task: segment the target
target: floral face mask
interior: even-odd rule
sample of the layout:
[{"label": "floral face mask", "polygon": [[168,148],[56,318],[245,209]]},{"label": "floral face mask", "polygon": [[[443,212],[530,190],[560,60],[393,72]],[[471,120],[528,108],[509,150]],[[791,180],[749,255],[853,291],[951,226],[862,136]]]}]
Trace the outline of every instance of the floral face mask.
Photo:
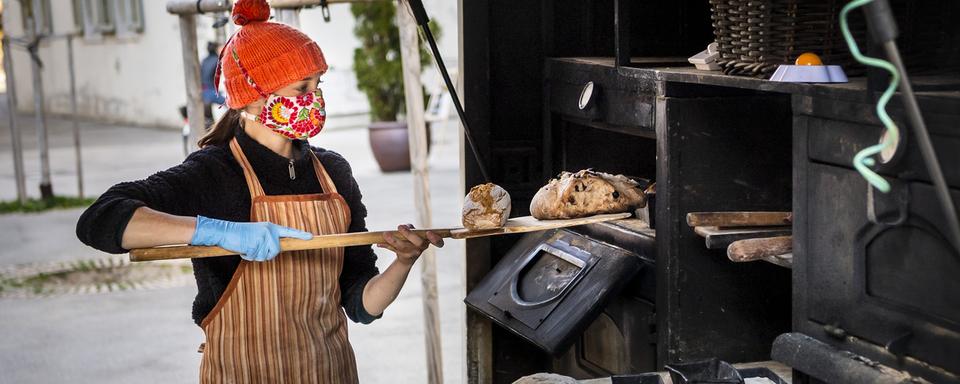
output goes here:
[{"label": "floral face mask", "polygon": [[240,112],[243,117],[263,124],[275,132],[291,139],[306,139],[316,136],[322,129],[326,120],[325,103],[321,89],[298,96],[286,96],[270,95],[258,116],[254,116],[244,111]]}]

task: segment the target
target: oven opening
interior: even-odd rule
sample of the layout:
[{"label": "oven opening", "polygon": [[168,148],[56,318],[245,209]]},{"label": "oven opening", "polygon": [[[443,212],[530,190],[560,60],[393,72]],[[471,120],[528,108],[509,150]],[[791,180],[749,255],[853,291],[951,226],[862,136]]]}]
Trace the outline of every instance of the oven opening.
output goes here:
[{"label": "oven opening", "polygon": [[[588,168],[609,173],[620,174],[636,179],[656,180],[656,161],[657,155],[656,140],[650,138],[604,129],[596,129],[579,122],[561,120],[558,124],[557,144],[553,167],[554,174],[564,171],[575,171]],[[615,130],[620,128],[614,127],[606,127]]]},{"label": "oven opening", "polygon": [[627,340],[614,320],[607,313],[602,313],[583,333],[580,349],[580,357],[586,362],[594,365],[606,372],[615,373],[624,373],[630,370],[629,364],[625,362],[626,358],[625,353],[628,349]]}]

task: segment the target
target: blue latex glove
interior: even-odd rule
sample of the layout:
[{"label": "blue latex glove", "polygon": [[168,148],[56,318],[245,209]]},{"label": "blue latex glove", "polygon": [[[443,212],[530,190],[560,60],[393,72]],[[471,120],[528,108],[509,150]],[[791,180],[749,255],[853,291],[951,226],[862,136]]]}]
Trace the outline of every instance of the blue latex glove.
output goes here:
[{"label": "blue latex glove", "polygon": [[280,237],[288,237],[306,240],[312,239],[313,235],[310,233],[266,222],[245,223],[227,221],[198,216],[195,232],[190,242],[191,245],[217,246],[239,253],[243,259],[253,261],[265,261],[273,259],[280,251]]}]

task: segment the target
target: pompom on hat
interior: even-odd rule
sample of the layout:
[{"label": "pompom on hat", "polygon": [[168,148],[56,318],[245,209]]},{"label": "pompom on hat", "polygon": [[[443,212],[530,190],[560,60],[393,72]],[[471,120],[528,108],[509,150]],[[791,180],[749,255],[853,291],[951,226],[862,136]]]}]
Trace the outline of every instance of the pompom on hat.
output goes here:
[{"label": "pompom on hat", "polygon": [[318,45],[306,35],[294,28],[281,23],[269,22],[270,8],[265,0],[237,0],[233,8],[232,17],[234,23],[241,26],[226,43],[220,54],[220,64],[215,79],[215,84],[219,84],[222,71],[226,89],[228,106],[233,109],[238,109],[291,83],[301,80],[314,74],[327,72],[328,66]]}]

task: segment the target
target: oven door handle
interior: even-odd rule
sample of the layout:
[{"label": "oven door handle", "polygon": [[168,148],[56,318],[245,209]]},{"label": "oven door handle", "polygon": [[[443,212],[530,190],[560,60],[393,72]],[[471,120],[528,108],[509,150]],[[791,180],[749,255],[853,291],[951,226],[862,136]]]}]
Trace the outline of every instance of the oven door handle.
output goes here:
[{"label": "oven door handle", "polygon": [[524,300],[520,297],[518,289],[519,281],[522,274],[529,264],[537,260],[537,257],[530,257],[516,275],[511,279],[510,286],[510,294],[514,302],[523,307],[535,307],[544,305],[552,302],[563,296],[577,283],[584,273],[588,270],[590,265],[585,261],[563,250],[545,243],[539,246],[533,253],[535,255],[542,251],[578,267],[580,269],[561,290],[554,295],[541,301],[533,302]]}]

